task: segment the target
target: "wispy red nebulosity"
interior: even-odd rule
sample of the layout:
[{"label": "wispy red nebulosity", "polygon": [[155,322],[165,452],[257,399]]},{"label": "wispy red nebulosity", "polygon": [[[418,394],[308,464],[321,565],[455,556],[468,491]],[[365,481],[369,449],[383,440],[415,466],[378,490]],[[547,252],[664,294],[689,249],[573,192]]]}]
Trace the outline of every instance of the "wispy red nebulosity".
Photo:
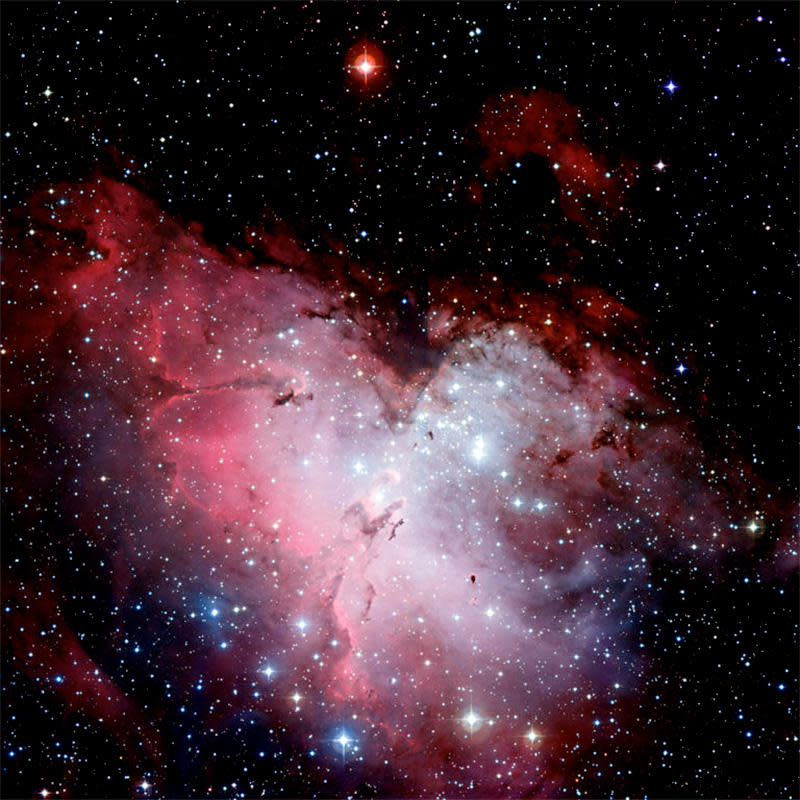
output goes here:
[{"label": "wispy red nebulosity", "polygon": [[[83,453],[72,484],[86,536],[114,551],[108,576],[123,607],[137,576],[171,617],[197,627],[151,656],[172,665],[177,676],[202,671],[212,727],[241,712],[259,713],[292,731],[287,696],[296,688],[317,711],[296,736],[329,741],[333,729],[357,717],[367,771],[391,759],[395,773],[430,795],[451,785],[479,749],[516,765],[498,781],[491,769],[474,784],[479,795],[553,793],[597,737],[589,704],[574,699],[626,687],[613,711],[623,721],[635,713],[635,689],[648,665],[626,637],[629,602],[649,602],[652,559],[689,559],[709,570],[729,548],[750,546],[752,536],[737,526],[760,493],[746,464],[724,465],[703,452],[686,417],[658,392],[658,375],[636,345],[637,315],[605,292],[549,274],[541,291],[521,291],[487,279],[431,277],[425,309],[388,287],[391,269],[377,280],[338,254],[312,254],[285,228],[249,231],[258,254],[219,250],[205,241],[199,227],[180,224],[132,186],[102,178],[36,194],[18,219],[17,246],[9,255],[4,334],[12,409],[33,400],[58,410],[52,426],[67,450]],[[88,694],[96,668],[68,629],[57,646],[37,645],[34,678],[70,668],[71,682],[53,690],[130,737],[148,735],[131,703],[109,684],[103,701]],[[58,608],[31,606],[27,634],[9,639],[21,659]],[[232,694],[229,687],[254,680],[267,660],[275,666],[276,695]],[[467,733],[459,719],[472,701],[486,723]],[[99,540],[83,508],[101,508],[108,540]],[[46,390],[22,379],[38,363],[47,363]],[[534,760],[523,737],[529,723],[543,735]],[[563,159],[571,124],[567,118],[551,142]],[[595,587],[615,586],[615,604],[597,606]],[[185,640],[220,641],[211,653],[183,645]],[[232,606],[247,609],[240,627],[227,626]],[[713,476],[715,467],[729,476],[725,487]],[[532,151],[530,132],[515,147]],[[495,155],[492,170],[515,156]],[[222,616],[209,616],[212,599]]]},{"label": "wispy red nebulosity", "polygon": [[60,700],[67,714],[81,712],[93,721],[106,727],[123,746],[127,758],[141,769],[158,769],[163,755],[157,721],[146,716],[133,700],[126,696],[102,667],[89,654],[65,619],[54,594],[57,587],[45,588],[41,585],[17,586],[5,583],[3,601],[16,609],[4,620],[7,639],[12,651],[12,663],[30,680],[48,687]]},{"label": "wispy red nebulosity", "polygon": [[[598,148],[590,145],[585,138],[582,112],[562,95],[541,89],[532,91],[514,90],[487,101],[476,124],[480,140],[488,153],[481,165],[490,178],[509,167],[512,163],[530,154],[544,157],[553,171],[560,187],[560,205],[566,218],[582,225],[593,235],[602,231],[606,218],[615,216],[624,209],[624,194],[634,179],[634,166],[625,158],[619,158],[615,164],[607,153],[598,152]],[[483,194],[477,184],[472,191],[479,202]]]}]

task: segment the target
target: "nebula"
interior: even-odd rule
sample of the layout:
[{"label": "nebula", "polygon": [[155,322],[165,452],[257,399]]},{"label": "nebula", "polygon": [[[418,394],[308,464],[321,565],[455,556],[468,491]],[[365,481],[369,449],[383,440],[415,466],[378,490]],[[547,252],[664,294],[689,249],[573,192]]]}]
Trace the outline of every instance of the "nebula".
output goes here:
[{"label": "nebula", "polygon": [[[283,757],[298,762],[296,792],[320,790],[311,765],[322,761],[335,787],[375,786],[392,793],[545,796],[567,785],[592,749],[612,741],[636,747],[635,709],[650,668],[640,641],[642,621],[659,609],[654,562],[680,560],[711,576],[726,551],[753,547],[754,535],[742,523],[764,508],[764,488],[736,456],[704,452],[685,413],[659,394],[660,378],[642,347],[642,319],[603,291],[548,273],[537,291],[512,289],[491,276],[431,278],[423,295],[395,286],[337,252],[311,253],[287,230],[249,230],[249,249],[222,251],[206,241],[199,225],[180,222],[131,185],[101,176],[85,183],[54,186],[37,194],[13,217],[17,242],[6,267],[5,406],[40,410],[56,458],[10,452],[15,464],[27,457],[30,483],[61,488],[66,517],[84,543],[101,551],[113,610],[105,636],[85,646],[58,610],[59,587],[40,569],[37,581],[6,577],[14,612],[13,663],[33,680],[45,681],[119,740],[135,770],[163,781],[166,762],[180,762],[186,742],[170,738],[191,697],[195,723],[213,732],[256,725],[281,735]],[[160,665],[160,693],[145,698],[114,684],[125,671],[118,654]],[[792,562],[785,538],[767,560],[773,565]],[[213,766],[192,761],[190,767],[212,782]],[[114,614],[134,616],[128,636]]]},{"label": "nebula", "polygon": [[[607,221],[624,211],[624,195],[635,180],[635,167],[628,158],[621,156],[612,161],[610,154],[591,147],[586,138],[582,111],[568,102],[564,96],[544,89],[530,91],[514,90],[492,98],[485,103],[475,128],[486,153],[482,163],[483,172],[489,179],[507,169],[511,162],[531,154],[544,158],[558,182],[560,207],[566,218],[581,225],[594,235],[604,230]],[[482,193],[478,191],[474,196],[478,200]]]}]

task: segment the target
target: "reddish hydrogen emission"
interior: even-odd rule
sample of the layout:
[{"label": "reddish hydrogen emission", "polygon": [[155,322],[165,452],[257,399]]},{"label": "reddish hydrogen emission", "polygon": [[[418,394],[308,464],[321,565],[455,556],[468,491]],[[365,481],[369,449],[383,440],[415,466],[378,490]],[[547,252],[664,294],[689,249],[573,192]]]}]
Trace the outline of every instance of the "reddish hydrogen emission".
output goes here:
[{"label": "reddish hydrogen emission", "polygon": [[[472,769],[480,796],[557,796],[621,733],[634,752],[652,744],[640,721],[656,656],[640,647],[640,622],[662,608],[656,586],[666,566],[714,576],[731,563],[729,554],[762,548],[765,576],[797,568],[790,512],[758,479],[751,464],[701,438],[654,361],[643,358],[642,317],[606,291],[549,267],[534,289],[488,281],[484,273],[426,271],[425,304],[417,304],[390,251],[376,271],[345,256],[307,249],[289,226],[248,228],[246,249],[220,248],[130,184],[100,175],[83,183],[45,186],[8,217],[15,246],[6,259],[5,408],[45,410],[60,452],[81,454],[62,507],[87,545],[102,550],[110,598],[139,619],[141,588],[187,630],[154,653],[181,695],[198,698],[196,725],[224,732],[257,715],[285,731],[287,748],[320,743],[319,762],[342,770],[357,762],[363,784],[400,786],[399,794],[445,794]],[[26,680],[115,739],[136,780],[156,791],[175,757],[173,709],[142,705],[118,663],[118,633],[92,645],[68,612],[74,588],[46,573],[23,580],[12,573],[4,585],[9,647]],[[589,145],[580,125],[583,113],[559,95],[541,90],[488,100],[478,122],[486,185],[527,156],[544,159],[555,174],[564,218],[590,231],[617,213],[627,188],[619,160]],[[378,54],[362,43],[346,62],[356,90],[373,91],[389,74]],[[22,507],[31,492],[26,483],[16,490]],[[137,659],[148,644],[128,640]],[[491,783],[503,763],[503,787]],[[202,651],[182,645],[192,635]]]}]

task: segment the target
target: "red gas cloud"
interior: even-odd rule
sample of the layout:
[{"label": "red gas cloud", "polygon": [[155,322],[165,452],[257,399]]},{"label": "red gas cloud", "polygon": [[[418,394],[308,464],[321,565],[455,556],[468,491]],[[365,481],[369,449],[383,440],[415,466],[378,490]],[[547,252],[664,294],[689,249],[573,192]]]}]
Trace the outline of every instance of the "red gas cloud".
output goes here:
[{"label": "red gas cloud", "polygon": [[[582,112],[562,95],[546,90],[514,90],[485,102],[477,125],[477,132],[487,153],[482,166],[488,177],[492,177],[526,155],[533,154],[545,158],[553,171],[560,187],[560,206],[567,219],[582,225],[593,235],[603,230],[605,219],[615,216],[624,209],[624,195],[634,179],[634,166],[624,157],[613,164],[609,155],[588,144],[585,138]],[[473,195],[479,202],[482,197],[480,185],[473,187]]]},{"label": "red gas cloud", "polygon": [[114,681],[98,663],[90,657],[74,632],[66,622],[50,587],[42,585],[16,586],[7,581],[4,585],[4,602],[16,610],[6,621],[6,634],[12,650],[12,663],[30,680],[48,687],[61,700],[66,714],[78,712],[107,727],[124,748],[127,759],[140,769],[158,770],[162,756],[161,737],[156,723],[145,715],[132,700],[124,695]]},{"label": "red gas cloud", "polygon": [[[550,274],[538,293],[462,276],[430,279],[426,306],[336,255],[310,253],[287,228],[249,231],[255,252],[220,251],[131,186],[102,177],[36,194],[18,216],[7,267],[4,386],[7,408],[41,404],[63,451],[81,454],[62,502],[65,514],[94,547],[103,548],[117,607],[128,608],[138,586],[181,634],[140,645],[188,692],[201,692],[206,725],[217,731],[241,713],[259,715],[286,733],[285,747],[319,748],[335,765],[344,754],[330,741],[343,730],[359,747],[366,779],[432,796],[459,781],[467,764],[475,777],[465,794],[552,796],[604,735],[636,739],[636,694],[649,665],[635,644],[636,616],[655,602],[651,575],[655,560],[687,560],[706,573],[731,549],[751,547],[754,538],[742,522],[765,501],[747,465],[704,452],[684,414],[658,392],[658,376],[640,350],[637,315],[605,292]],[[93,696],[94,665],[119,646],[112,635],[84,653],[55,608],[41,603],[14,617],[27,631],[6,638],[20,661],[36,644],[33,678],[68,673],[70,682],[54,687],[68,707],[82,706],[129,741],[145,736],[152,754],[162,745],[136,710],[143,698],[125,697],[103,673],[104,700]],[[494,153],[488,170],[534,149],[535,132],[560,122],[547,156],[580,164],[564,173],[593,187],[603,166],[571,138],[576,122],[528,97],[515,106],[515,155]],[[53,618],[61,628],[60,640],[52,645],[39,636]],[[473,766],[497,761],[509,765],[500,772]],[[613,723],[597,730],[598,707]],[[542,735],[534,744],[524,737],[531,727]],[[303,715],[286,698],[301,695]],[[478,722],[462,723],[470,708]],[[44,475],[62,468],[40,464]]]}]

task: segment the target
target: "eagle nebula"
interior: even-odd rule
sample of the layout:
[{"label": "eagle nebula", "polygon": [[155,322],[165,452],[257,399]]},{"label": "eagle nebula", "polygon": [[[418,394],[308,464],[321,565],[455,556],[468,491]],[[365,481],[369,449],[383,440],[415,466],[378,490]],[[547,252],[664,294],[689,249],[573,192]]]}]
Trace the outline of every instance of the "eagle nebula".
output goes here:
[{"label": "eagle nebula", "polygon": [[[101,173],[87,180],[43,186],[7,218],[3,335],[7,524],[16,540],[6,550],[4,580],[6,667],[82,737],[82,763],[66,760],[29,789],[103,795],[85,773],[94,748],[124,791],[141,796],[582,796],[644,790],[647,759],[687,722],[672,710],[694,677],[671,667],[688,639],[716,635],[662,619],[675,602],[663,576],[677,571],[699,594],[726,585],[745,558],[753,582],[780,586],[795,567],[789,502],[761,480],[728,442],[700,437],[689,410],[664,391],[664,377],[648,352],[646,321],[620,299],[577,279],[570,270],[540,265],[536,282],[517,286],[489,271],[435,272],[411,286],[396,278],[389,251],[384,264],[359,263],[337,239],[313,248],[287,226],[252,226],[237,248],[218,246],[195,224],[167,211],[136,183]],[[519,157],[539,157],[553,172],[561,210],[590,235],[626,209],[636,167],[593,152],[581,139],[580,112],[555,93],[518,91],[488,101],[476,124],[486,182],[499,179]],[[483,189],[469,198],[480,209]]]}]

